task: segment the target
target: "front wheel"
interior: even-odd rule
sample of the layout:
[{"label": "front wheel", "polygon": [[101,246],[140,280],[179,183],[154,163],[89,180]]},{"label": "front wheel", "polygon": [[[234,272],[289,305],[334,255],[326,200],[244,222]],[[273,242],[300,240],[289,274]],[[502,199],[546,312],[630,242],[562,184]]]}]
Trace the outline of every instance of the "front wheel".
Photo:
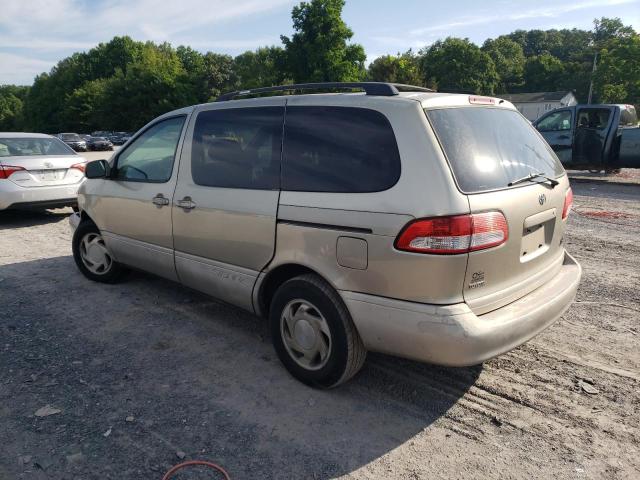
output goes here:
[{"label": "front wheel", "polygon": [[76,265],[84,276],[91,280],[104,283],[114,283],[120,280],[126,271],[125,267],[115,261],[107,249],[103,238],[97,226],[91,222],[83,221],[77,228],[73,236],[72,245],[73,254]]},{"label": "front wheel", "polygon": [[360,370],[366,358],[366,350],[345,305],[335,290],[315,274],[306,274],[285,282],[276,292],[270,306],[270,325],[273,344],[280,360],[293,376],[304,383],[315,387],[331,388],[346,382]]}]

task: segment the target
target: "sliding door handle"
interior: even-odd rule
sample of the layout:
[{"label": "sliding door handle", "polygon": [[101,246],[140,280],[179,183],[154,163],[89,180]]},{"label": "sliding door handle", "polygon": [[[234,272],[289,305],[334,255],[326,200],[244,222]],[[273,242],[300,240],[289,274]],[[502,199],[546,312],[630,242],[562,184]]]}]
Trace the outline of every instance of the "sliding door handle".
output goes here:
[{"label": "sliding door handle", "polygon": [[177,206],[186,210],[190,210],[195,208],[196,207],[196,203],[192,201],[191,197],[187,196],[181,200],[177,201],[176,204]]},{"label": "sliding door handle", "polygon": [[153,196],[152,203],[153,203],[158,206],[164,206],[170,204],[169,199],[165,197],[161,194],[157,194],[154,198]]}]

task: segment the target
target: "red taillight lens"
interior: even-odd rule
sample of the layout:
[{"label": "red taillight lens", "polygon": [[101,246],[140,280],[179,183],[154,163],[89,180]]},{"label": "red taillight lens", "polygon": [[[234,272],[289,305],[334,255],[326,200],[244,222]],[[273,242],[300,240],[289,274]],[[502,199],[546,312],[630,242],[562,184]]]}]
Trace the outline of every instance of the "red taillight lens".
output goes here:
[{"label": "red taillight lens", "polygon": [[84,173],[85,172],[86,164],[88,162],[83,162],[81,163],[77,163],[70,166],[70,168],[79,170]]},{"label": "red taillight lens", "polygon": [[18,166],[0,165],[0,179],[5,179],[9,178],[12,174],[18,171],[21,171],[26,170],[22,167]]},{"label": "red taillight lens", "polygon": [[423,253],[444,254],[457,254],[489,248],[505,243],[508,238],[508,226],[504,215],[500,212],[485,212],[476,214],[445,217],[439,217],[417,220],[407,225],[396,240],[395,247],[400,250]]},{"label": "red taillight lens", "polygon": [[565,198],[562,215],[563,220],[567,219],[568,216],[572,208],[573,202],[573,195],[572,190],[573,189],[569,188],[566,193]]}]

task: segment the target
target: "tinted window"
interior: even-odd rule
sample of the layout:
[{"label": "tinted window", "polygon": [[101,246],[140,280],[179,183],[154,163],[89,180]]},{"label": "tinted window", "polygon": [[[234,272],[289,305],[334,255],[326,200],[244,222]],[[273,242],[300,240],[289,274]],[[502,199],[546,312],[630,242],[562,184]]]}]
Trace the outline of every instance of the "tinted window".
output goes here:
[{"label": "tinted window", "polygon": [[609,122],[609,118],[611,111],[607,109],[587,108],[579,109],[577,127],[580,128],[586,128],[600,130],[605,130]]},{"label": "tinted window", "polygon": [[191,159],[192,176],[195,183],[199,185],[232,188],[257,189],[279,189],[280,180],[280,161],[284,107],[256,107],[252,108],[212,110],[199,113],[195,123]]},{"label": "tinted window", "polygon": [[444,150],[460,189],[467,193],[471,193],[508,187],[508,183],[534,172],[556,177],[564,173],[564,169],[546,143],[539,135],[530,123],[516,111],[494,108],[464,107],[432,110],[428,110],[427,114]]},{"label": "tinted window", "polygon": [[547,132],[550,131],[556,131],[571,130],[571,111],[564,110],[566,111],[555,112],[550,114],[539,122],[537,125],[537,130]]},{"label": "tinted window", "polygon": [[329,192],[373,192],[388,189],[396,183],[400,175],[400,159],[398,149],[392,128],[385,116],[378,112],[369,109],[345,107],[295,106],[287,108],[282,173],[282,190]]},{"label": "tinted window", "polygon": [[145,131],[118,156],[116,178],[120,180],[156,182],[167,182],[171,176],[177,146],[185,117],[179,116],[158,122]]}]

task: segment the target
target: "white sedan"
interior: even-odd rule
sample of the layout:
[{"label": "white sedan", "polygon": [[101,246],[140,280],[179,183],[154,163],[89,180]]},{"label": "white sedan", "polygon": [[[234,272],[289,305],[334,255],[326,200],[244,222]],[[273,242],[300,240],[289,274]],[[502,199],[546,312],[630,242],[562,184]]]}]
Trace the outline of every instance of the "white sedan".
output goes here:
[{"label": "white sedan", "polygon": [[85,158],[77,154],[59,139],[49,135],[30,133],[9,133],[0,133],[0,210],[27,208],[45,208],[77,207],[77,190],[84,180]]}]

